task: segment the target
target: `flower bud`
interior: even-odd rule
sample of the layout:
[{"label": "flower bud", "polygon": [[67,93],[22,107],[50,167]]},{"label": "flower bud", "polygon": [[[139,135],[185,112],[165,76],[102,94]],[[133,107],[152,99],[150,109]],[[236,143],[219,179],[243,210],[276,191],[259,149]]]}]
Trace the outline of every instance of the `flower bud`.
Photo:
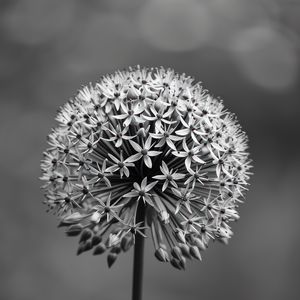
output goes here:
[{"label": "flower bud", "polygon": [[165,211],[160,211],[159,213],[159,217],[161,221],[165,224],[168,224],[170,220],[169,219],[169,213],[168,215],[167,211],[163,210]]},{"label": "flower bud", "polygon": [[84,251],[88,251],[92,249],[93,247],[92,241],[91,240],[87,240],[89,241],[86,241],[84,249]]},{"label": "flower bud", "polygon": [[80,242],[85,241],[92,237],[93,233],[89,228],[85,228],[87,229],[84,229],[81,235],[79,243]]},{"label": "flower bud", "polygon": [[94,235],[92,238],[92,242],[93,246],[95,246],[99,244],[102,240],[102,237],[98,235]]},{"label": "flower bud", "polygon": [[114,246],[113,249],[112,247],[110,252],[112,253],[119,254],[121,252],[121,248],[118,244],[117,246]]},{"label": "flower bud", "polygon": [[188,258],[191,258],[190,251],[190,249],[188,245],[186,244],[180,243],[179,246],[183,255]]},{"label": "flower bud", "polygon": [[99,222],[101,218],[101,214],[97,211],[93,213],[91,217],[91,221],[95,223],[99,223]]},{"label": "flower bud", "polygon": [[79,246],[77,250],[77,255],[79,255],[84,252],[89,250],[92,249],[93,246],[91,241],[87,241],[85,242],[80,242]]},{"label": "flower bud", "polygon": [[121,249],[125,252],[129,250],[133,244],[133,238],[129,236],[124,236],[121,241]]},{"label": "flower bud", "polygon": [[109,268],[111,267],[116,260],[118,256],[116,253],[109,253],[107,257],[107,263]]},{"label": "flower bud", "polygon": [[181,256],[180,261],[179,259],[179,264],[181,268],[181,269],[185,270],[186,265],[186,261],[185,257]]},{"label": "flower bud", "polygon": [[82,231],[83,227],[81,224],[75,224],[70,226],[69,226],[66,231],[67,236],[75,236],[79,235]]},{"label": "flower bud", "polygon": [[155,255],[155,256],[159,261],[164,262],[168,262],[170,260],[169,257],[168,252],[162,248],[158,248],[157,250],[156,248]]},{"label": "flower bud", "polygon": [[195,259],[202,260],[202,259],[199,249],[198,250],[197,246],[191,246],[190,248],[190,252],[191,256],[195,258]]},{"label": "flower bud", "polygon": [[63,218],[60,222],[58,226],[59,227],[66,226],[77,223],[81,220],[83,216],[78,212],[76,212]]},{"label": "flower bud", "polygon": [[182,266],[179,261],[173,258],[170,260],[170,263],[173,264],[171,265],[177,269],[181,270],[182,268]]},{"label": "flower bud", "polygon": [[95,255],[99,255],[104,253],[106,251],[106,247],[104,243],[100,243],[99,245],[95,247],[93,254]]},{"label": "flower bud", "polygon": [[207,247],[206,246],[202,240],[198,238],[194,238],[194,242],[195,244],[199,249],[199,250],[203,251],[206,250]]},{"label": "flower bud", "polygon": [[185,235],[183,231],[177,228],[176,229],[176,230],[174,234],[175,237],[178,242],[184,243],[186,242],[185,237]]},{"label": "flower bud", "polygon": [[176,259],[180,260],[182,256],[182,254],[181,249],[177,246],[176,246],[172,248],[171,251],[171,255]]}]

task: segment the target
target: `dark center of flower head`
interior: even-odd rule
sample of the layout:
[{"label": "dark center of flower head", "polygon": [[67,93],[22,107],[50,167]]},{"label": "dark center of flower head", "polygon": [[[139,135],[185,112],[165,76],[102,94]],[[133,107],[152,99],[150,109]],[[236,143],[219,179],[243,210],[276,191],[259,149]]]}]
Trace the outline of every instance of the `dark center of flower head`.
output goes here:
[{"label": "dark center of flower head", "polygon": [[190,156],[194,156],[194,154],[195,154],[193,150],[189,150],[191,151],[188,151],[188,155]]},{"label": "dark center of flower head", "polygon": [[106,206],[104,209],[105,214],[106,213],[110,213],[111,210],[110,207]]},{"label": "dark center of flower head", "polygon": [[122,162],[120,162],[117,164],[119,168],[122,168],[126,165]]},{"label": "dark center of flower head", "polygon": [[158,112],[157,117],[158,121],[160,119],[162,119],[163,115],[159,113]]},{"label": "dark center of flower head", "polygon": [[97,175],[98,177],[98,178],[102,179],[104,176],[100,171]]},{"label": "dark center of flower head", "polygon": [[167,139],[170,135],[170,133],[169,132],[165,132],[164,135]]},{"label": "dark center of flower head", "polygon": [[82,190],[82,193],[85,195],[89,193],[89,191],[87,187],[85,185]]},{"label": "dark center of flower head", "polygon": [[142,149],[141,152],[142,155],[147,155],[148,151],[147,149]]},{"label": "dark center of flower head", "polygon": [[70,197],[66,196],[64,199],[64,200],[66,203],[70,203],[71,200]]},{"label": "dark center of flower head", "polygon": [[53,158],[55,159],[51,159],[53,160],[51,161],[53,165],[56,165],[57,163],[57,159]]},{"label": "dark center of flower head", "polygon": [[172,175],[168,174],[166,177],[166,178],[168,181],[172,181],[173,179]]},{"label": "dark center of flower head", "polygon": [[144,190],[140,190],[139,192],[139,196],[145,196],[145,194],[146,194]]},{"label": "dark center of flower head", "polygon": [[68,182],[69,178],[68,176],[64,176],[63,178],[63,182]]},{"label": "dark center of flower head", "polygon": [[182,201],[184,202],[188,201],[188,199],[186,195],[183,195],[181,198]]}]

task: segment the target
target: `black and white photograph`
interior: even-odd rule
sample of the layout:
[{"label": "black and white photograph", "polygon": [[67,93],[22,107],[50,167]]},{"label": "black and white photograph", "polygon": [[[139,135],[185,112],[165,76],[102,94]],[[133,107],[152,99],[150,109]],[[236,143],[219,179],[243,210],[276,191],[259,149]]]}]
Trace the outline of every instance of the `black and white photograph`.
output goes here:
[{"label": "black and white photograph", "polygon": [[0,230],[0,300],[124,300],[209,300],[297,300],[300,293],[300,216],[299,186],[300,180],[300,0],[1,0],[0,5],[0,164],[1,171]]}]

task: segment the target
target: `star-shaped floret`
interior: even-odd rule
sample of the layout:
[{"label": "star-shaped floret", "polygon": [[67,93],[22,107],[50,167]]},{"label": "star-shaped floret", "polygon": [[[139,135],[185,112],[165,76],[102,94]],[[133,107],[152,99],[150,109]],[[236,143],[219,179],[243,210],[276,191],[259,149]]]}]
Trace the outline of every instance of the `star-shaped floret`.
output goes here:
[{"label": "star-shaped floret", "polygon": [[106,139],[102,137],[103,140],[111,141],[115,142],[115,147],[120,148],[118,147],[122,146],[124,140],[129,140],[135,137],[137,135],[131,136],[126,135],[129,129],[129,127],[121,128],[120,124],[116,124],[118,125],[116,127],[110,126],[112,128],[107,128],[107,129],[111,134],[113,136],[107,139]]},{"label": "star-shaped floret", "polygon": [[171,134],[174,132],[175,128],[173,128],[169,125],[167,129],[165,124],[164,127],[159,129],[160,130],[156,133],[150,133],[150,135],[151,137],[156,139],[160,141],[154,146],[157,147],[161,147],[165,145],[166,144],[172,149],[175,151],[177,150],[175,145],[174,142],[180,141],[184,139],[184,137],[181,137],[174,134]]},{"label": "star-shaped floret", "polygon": [[172,186],[178,188],[176,181],[177,180],[183,179],[185,176],[184,174],[178,173],[172,169],[170,171],[167,165],[163,160],[162,162],[162,166],[160,166],[160,169],[163,175],[159,175],[153,176],[154,179],[163,180],[164,180],[162,191],[165,191],[170,183]]},{"label": "star-shaped floret", "polygon": [[150,114],[149,116],[144,114],[143,116],[146,120],[154,122],[156,128],[158,131],[161,127],[163,123],[166,124],[173,124],[177,122],[176,120],[171,121],[168,118],[172,113],[173,112],[165,111],[165,107],[161,106],[160,106],[158,110],[155,106],[150,106],[150,110],[152,114],[152,117]]},{"label": "star-shaped floret", "polygon": [[185,165],[188,171],[189,170],[191,169],[191,164],[193,161],[200,164],[205,164],[205,161],[200,158],[200,151],[201,146],[196,146],[196,148],[193,144],[191,148],[188,148],[188,147],[186,142],[184,138],[182,145],[184,151],[172,151],[172,154],[177,157],[184,158],[185,158]]},{"label": "star-shaped floret", "polygon": [[54,209],[59,213],[63,213],[69,210],[73,210],[73,208],[80,208],[81,206],[77,201],[78,197],[74,195],[71,193],[64,191],[58,191],[56,192],[52,192],[48,195],[47,196],[48,202],[50,209]]},{"label": "star-shaped floret", "polygon": [[192,213],[191,206],[191,200],[193,200],[195,196],[189,186],[188,184],[186,187],[187,188],[174,189],[176,188],[171,188],[172,191],[175,196],[178,197],[176,205],[175,214],[176,215],[179,211],[181,208],[181,207],[183,203],[189,213]]},{"label": "star-shaped floret", "polygon": [[131,140],[129,141],[132,146],[137,153],[127,158],[128,163],[129,162],[133,162],[137,161],[142,158],[145,164],[148,168],[152,168],[152,161],[150,157],[154,157],[162,153],[161,151],[154,151],[149,149],[151,149],[153,145],[151,143],[152,139],[150,135],[149,135],[147,139],[143,145],[143,147],[142,147],[138,144],[135,142]]},{"label": "star-shaped floret", "polygon": [[141,123],[145,122],[144,121],[143,117],[140,116],[144,109],[142,106],[138,106],[138,105],[132,107],[130,104],[126,105],[123,103],[121,103],[122,110],[125,112],[123,114],[115,115],[114,114],[113,118],[121,120],[125,120],[123,122],[123,126],[125,127],[129,126],[132,122]]},{"label": "star-shaped floret", "polygon": [[189,173],[191,174],[185,182],[184,184],[186,185],[192,183],[192,188],[194,188],[196,183],[197,182],[198,182],[202,185],[204,185],[204,182],[208,180],[207,173],[208,172],[203,172],[201,166],[196,166],[196,168],[195,170],[189,169]]},{"label": "star-shaped floret", "polygon": [[181,224],[185,230],[186,232],[190,232],[199,233],[199,227],[200,229],[202,225],[198,222],[202,219],[201,217],[196,215],[188,217],[187,217],[183,215],[182,216],[184,220],[184,221],[181,222]]},{"label": "star-shaped floret", "polygon": [[97,183],[103,181],[104,181],[107,186],[110,187],[111,185],[109,178],[110,173],[107,170],[107,166],[106,168],[107,163],[107,159],[103,160],[103,163],[101,167],[97,161],[95,167],[91,165],[90,168],[90,174],[94,175],[95,177],[92,179],[93,183]]},{"label": "star-shaped floret", "polygon": [[127,159],[124,160],[123,153],[121,150],[120,155],[120,159],[109,153],[108,154],[109,157],[112,161],[113,165],[107,168],[106,171],[109,172],[115,172],[119,170],[120,172],[120,177],[122,178],[125,173],[126,178],[127,177],[129,177],[130,173],[128,167],[134,167],[134,164]]},{"label": "star-shaped floret", "polygon": [[153,206],[152,195],[153,194],[149,193],[157,183],[159,181],[150,182],[152,183],[147,184],[147,177],[145,177],[142,181],[140,186],[137,182],[134,182],[133,185],[134,189],[130,192],[123,195],[123,197],[134,198],[132,197],[137,197],[138,200],[141,199],[145,202],[149,203],[152,207]]},{"label": "star-shaped floret", "polygon": [[207,134],[203,131],[200,130],[202,130],[201,125],[201,121],[194,118],[189,117],[188,124],[182,117],[180,118],[181,124],[185,127],[184,129],[180,129],[176,131],[176,134],[180,136],[186,136],[190,135],[192,138],[194,142],[194,143],[199,144],[199,141],[197,137],[201,138]]},{"label": "star-shaped floret", "polygon": [[106,215],[106,221],[109,222],[112,218],[116,218],[118,221],[122,221],[119,216],[118,211],[119,211],[121,207],[123,207],[124,203],[118,204],[111,204],[111,201],[116,199],[112,199],[111,193],[109,193],[108,197],[104,200],[103,197],[94,197],[94,199],[100,204],[98,204],[93,207],[93,211],[94,211],[91,215],[91,221],[95,223],[99,223],[102,217]]},{"label": "star-shaped floret", "polygon": [[229,168],[231,164],[229,163],[227,154],[225,153],[221,153],[220,151],[216,151],[217,153],[214,152],[211,148],[212,147],[208,147],[210,151],[210,153],[213,159],[213,164],[217,165],[216,166],[216,173],[218,178],[220,178],[221,174],[225,174],[231,178],[234,176],[228,171],[228,166]]}]

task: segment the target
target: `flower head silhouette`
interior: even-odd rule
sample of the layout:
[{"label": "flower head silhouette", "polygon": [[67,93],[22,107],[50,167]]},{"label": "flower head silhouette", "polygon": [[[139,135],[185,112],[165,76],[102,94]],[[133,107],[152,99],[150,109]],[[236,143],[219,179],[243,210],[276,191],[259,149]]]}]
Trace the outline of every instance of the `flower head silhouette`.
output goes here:
[{"label": "flower head silhouette", "polygon": [[186,258],[201,259],[201,251],[206,249],[210,240],[219,240],[225,242],[233,235],[228,222],[238,220],[237,206],[242,201],[249,177],[250,162],[247,151],[247,137],[238,124],[234,115],[225,110],[221,101],[210,96],[202,87],[200,83],[193,84],[193,79],[184,74],[180,75],[170,69],[158,68],[143,68],[137,67],[105,76],[96,84],[83,87],[78,94],[61,108],[56,118],[59,124],[50,134],[48,138],[49,148],[45,151],[41,166],[43,174],[41,178],[44,182],[45,202],[51,210],[58,214],[60,219],[60,226],[65,226],[67,235],[74,236],[80,235],[78,253],[93,249],[95,255],[108,252],[108,265],[112,265],[121,251],[127,251],[135,242],[136,236],[146,237],[145,232],[150,232],[153,240],[155,255],[160,261],[169,262],[178,269],[185,269]]}]

